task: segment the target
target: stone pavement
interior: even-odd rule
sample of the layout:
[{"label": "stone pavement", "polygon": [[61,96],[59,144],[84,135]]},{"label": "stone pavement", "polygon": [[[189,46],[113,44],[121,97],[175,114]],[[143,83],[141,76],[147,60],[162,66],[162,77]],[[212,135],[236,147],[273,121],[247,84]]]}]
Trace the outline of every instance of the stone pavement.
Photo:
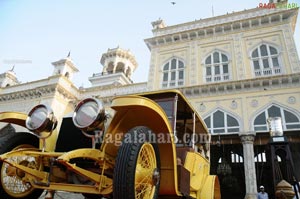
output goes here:
[{"label": "stone pavement", "polygon": [[[57,192],[55,195],[54,199],[85,199],[83,198],[85,197],[80,194],[65,192]],[[46,192],[44,192],[39,199],[45,199]]]}]

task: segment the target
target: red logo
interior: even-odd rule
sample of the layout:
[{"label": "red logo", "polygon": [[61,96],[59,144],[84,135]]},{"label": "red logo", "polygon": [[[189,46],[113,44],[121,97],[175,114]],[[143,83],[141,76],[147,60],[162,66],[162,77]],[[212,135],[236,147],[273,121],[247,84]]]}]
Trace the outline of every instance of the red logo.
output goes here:
[{"label": "red logo", "polygon": [[298,3],[288,3],[284,4],[272,3],[259,3],[258,8],[267,9],[274,9],[278,8],[285,9],[290,9],[297,8],[300,7],[296,4]]}]

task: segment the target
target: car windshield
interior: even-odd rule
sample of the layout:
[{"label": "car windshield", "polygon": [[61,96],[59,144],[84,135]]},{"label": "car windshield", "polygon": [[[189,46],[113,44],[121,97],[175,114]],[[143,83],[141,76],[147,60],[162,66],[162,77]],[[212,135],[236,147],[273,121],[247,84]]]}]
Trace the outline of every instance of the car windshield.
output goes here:
[{"label": "car windshield", "polygon": [[[165,94],[159,94],[150,96],[146,96],[153,100],[160,105],[165,112],[167,116],[172,127],[173,131],[178,139],[177,146],[192,146],[192,142],[193,132],[197,135],[207,135],[205,128],[197,115],[194,111],[185,100],[185,99],[173,92],[172,95],[164,93]],[[199,136],[193,142],[203,142],[203,140],[198,140]]]}]

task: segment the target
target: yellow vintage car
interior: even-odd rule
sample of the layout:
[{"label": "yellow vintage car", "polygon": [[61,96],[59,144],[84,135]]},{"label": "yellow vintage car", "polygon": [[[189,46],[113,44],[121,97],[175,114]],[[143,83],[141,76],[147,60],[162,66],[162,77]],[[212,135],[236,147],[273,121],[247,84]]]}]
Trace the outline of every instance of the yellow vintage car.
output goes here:
[{"label": "yellow vintage car", "polygon": [[65,116],[61,122],[60,129],[56,128],[57,121],[51,109],[45,105],[41,104],[36,106],[27,114],[12,112],[0,112],[0,121],[26,127],[30,132],[18,132],[6,139],[0,141],[0,161],[1,174],[0,193],[1,199],[37,199],[44,190],[73,192],[81,193],[87,198],[142,199],[171,198],[221,199],[219,182],[217,176],[210,175],[209,150],[210,138],[204,123],[183,95],[177,89],[160,92],[152,92],[134,95],[114,97],[110,107],[104,107],[99,99],[91,98],[85,99],[78,103],[73,113]]}]

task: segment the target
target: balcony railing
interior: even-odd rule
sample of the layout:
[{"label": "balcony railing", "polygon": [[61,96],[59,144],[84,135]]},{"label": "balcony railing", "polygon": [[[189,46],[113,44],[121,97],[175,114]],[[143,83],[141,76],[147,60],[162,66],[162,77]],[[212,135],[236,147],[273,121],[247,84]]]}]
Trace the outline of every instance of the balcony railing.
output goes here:
[{"label": "balcony railing", "polygon": [[254,72],[256,77],[257,76],[267,76],[272,75],[281,74],[282,72],[280,67],[275,67],[277,68],[267,68],[256,70]]},{"label": "balcony railing", "polygon": [[124,75],[125,76],[129,79],[132,84],[133,82],[129,76],[127,75],[122,71],[115,71],[114,73],[111,71],[109,72],[105,72],[97,73],[93,73],[92,78],[104,76],[112,74],[121,74],[123,73]]},{"label": "balcony railing", "polygon": [[168,82],[166,81],[162,82],[162,88],[175,87],[179,86],[177,87],[179,87],[184,85],[184,80],[180,79],[181,80],[177,80]]},{"label": "balcony railing", "polygon": [[206,78],[206,82],[213,82],[226,81],[230,79],[228,72],[227,74],[210,75],[208,76],[207,74]]}]

